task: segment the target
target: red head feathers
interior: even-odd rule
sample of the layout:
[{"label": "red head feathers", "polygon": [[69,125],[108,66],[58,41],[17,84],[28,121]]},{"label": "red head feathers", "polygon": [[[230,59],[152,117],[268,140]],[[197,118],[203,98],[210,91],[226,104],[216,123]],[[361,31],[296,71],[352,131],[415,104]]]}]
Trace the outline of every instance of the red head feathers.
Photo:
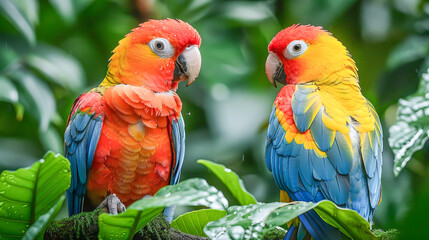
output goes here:
[{"label": "red head feathers", "polygon": [[188,79],[188,85],[192,83],[198,75],[201,64],[201,57],[198,49],[200,45],[201,41],[200,37],[197,31],[187,23],[180,20],[166,19],[164,20],[151,20],[144,23],[127,34],[125,38],[120,41],[118,47],[115,48],[114,53],[110,60],[109,68],[107,76],[112,76],[110,81],[104,81],[102,85],[116,84],[121,83],[139,86],[143,86],[155,92],[162,92],[176,89],[179,81]]}]

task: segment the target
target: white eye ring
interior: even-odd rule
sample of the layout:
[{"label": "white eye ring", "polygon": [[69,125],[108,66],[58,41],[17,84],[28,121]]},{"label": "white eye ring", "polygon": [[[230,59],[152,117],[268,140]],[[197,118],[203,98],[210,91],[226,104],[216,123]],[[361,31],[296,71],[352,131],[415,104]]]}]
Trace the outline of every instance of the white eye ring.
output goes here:
[{"label": "white eye ring", "polygon": [[168,40],[164,38],[156,38],[152,40],[147,44],[152,51],[154,53],[160,57],[163,58],[169,58],[173,56],[174,56],[175,50]]},{"label": "white eye ring", "polygon": [[290,42],[287,47],[284,54],[287,59],[292,59],[297,57],[301,55],[307,50],[308,46],[308,45],[305,41],[299,40],[295,40],[291,42]]}]

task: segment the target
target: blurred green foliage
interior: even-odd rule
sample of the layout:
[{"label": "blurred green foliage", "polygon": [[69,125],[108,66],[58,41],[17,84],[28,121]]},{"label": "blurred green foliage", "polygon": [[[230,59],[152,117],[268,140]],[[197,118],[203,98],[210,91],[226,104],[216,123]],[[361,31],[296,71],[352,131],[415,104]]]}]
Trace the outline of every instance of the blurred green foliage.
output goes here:
[{"label": "blurred green foliage", "polygon": [[[62,152],[62,138],[71,106],[77,96],[95,86],[103,79],[111,52],[121,38],[139,23],[151,18],[178,18],[187,21],[197,29],[201,36],[202,71],[196,83],[187,88],[180,86],[178,92],[182,99],[187,135],[187,149],[182,179],[193,177],[206,177],[207,170],[195,161],[200,158],[211,159],[229,166],[241,176],[249,191],[260,201],[269,202],[278,200],[278,191],[263,159],[265,132],[260,130],[267,120],[278,89],[274,89],[267,80],[264,71],[268,43],[278,31],[295,23],[321,25],[335,35],[349,50],[357,64],[363,93],[375,106],[382,120],[386,142],[389,127],[394,124],[397,100],[416,91],[419,78],[417,73],[429,52],[429,5],[423,0],[364,0],[284,1],[278,0],[256,1],[200,0],[107,0],[103,1],[81,0],[52,0],[48,1],[28,0],[1,0],[0,5],[0,170],[28,166],[47,150]],[[428,147],[416,153],[404,172],[397,178],[392,177],[393,154],[384,143],[383,200],[376,212],[374,221],[377,228],[388,229],[394,227],[409,230],[428,222],[429,210],[421,211],[417,207],[424,208],[428,193]]]}]

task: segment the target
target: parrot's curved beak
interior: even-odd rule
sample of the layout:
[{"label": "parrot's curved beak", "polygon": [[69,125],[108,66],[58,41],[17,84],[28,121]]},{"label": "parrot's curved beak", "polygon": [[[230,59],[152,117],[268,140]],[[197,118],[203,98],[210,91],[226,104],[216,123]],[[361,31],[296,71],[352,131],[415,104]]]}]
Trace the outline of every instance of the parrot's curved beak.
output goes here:
[{"label": "parrot's curved beak", "polygon": [[181,81],[187,80],[186,87],[192,84],[198,76],[200,71],[201,65],[201,55],[197,45],[192,45],[187,47],[177,59],[175,63],[174,76],[174,81],[180,82]]},{"label": "parrot's curved beak", "polygon": [[278,87],[276,85],[276,81],[284,85],[288,84],[287,83],[286,80],[286,75],[284,69],[284,67],[279,58],[273,53],[271,51],[266,61],[265,70],[268,78],[274,87]]}]

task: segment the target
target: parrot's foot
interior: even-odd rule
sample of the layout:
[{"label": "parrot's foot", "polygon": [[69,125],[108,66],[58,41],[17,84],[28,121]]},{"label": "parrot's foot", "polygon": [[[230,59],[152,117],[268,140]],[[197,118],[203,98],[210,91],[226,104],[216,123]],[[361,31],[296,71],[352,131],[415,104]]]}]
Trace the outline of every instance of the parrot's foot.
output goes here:
[{"label": "parrot's foot", "polygon": [[150,195],[145,195],[142,199],[146,199],[154,197]]},{"label": "parrot's foot", "polygon": [[107,196],[104,200],[97,208],[104,208],[108,210],[106,211],[113,215],[118,215],[116,214],[124,212],[126,211],[126,207],[125,206],[115,194],[114,194]]}]

